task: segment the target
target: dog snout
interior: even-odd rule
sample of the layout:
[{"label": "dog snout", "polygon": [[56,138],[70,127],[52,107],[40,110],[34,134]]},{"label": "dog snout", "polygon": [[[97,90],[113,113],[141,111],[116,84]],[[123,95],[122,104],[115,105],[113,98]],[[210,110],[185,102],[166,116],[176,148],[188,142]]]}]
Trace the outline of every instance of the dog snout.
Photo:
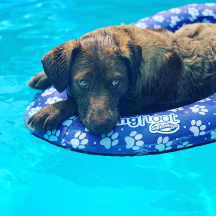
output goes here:
[{"label": "dog snout", "polygon": [[102,120],[98,119],[93,119],[92,122],[93,130],[97,133],[103,133],[108,131],[110,127],[111,123],[111,119],[100,119]]},{"label": "dog snout", "polygon": [[108,131],[110,127],[112,122],[111,120],[110,113],[107,111],[100,109],[95,113],[95,114],[92,119],[92,124],[93,130],[97,133],[103,133]]}]

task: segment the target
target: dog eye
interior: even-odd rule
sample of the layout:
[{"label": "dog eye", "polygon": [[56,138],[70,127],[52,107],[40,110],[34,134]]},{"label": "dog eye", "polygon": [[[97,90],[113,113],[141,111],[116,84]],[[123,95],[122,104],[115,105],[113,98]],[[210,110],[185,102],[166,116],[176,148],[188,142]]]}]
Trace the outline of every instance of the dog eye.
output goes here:
[{"label": "dog eye", "polygon": [[87,87],[88,85],[87,81],[85,80],[81,80],[80,82],[79,80],[79,85],[83,87]]},{"label": "dog eye", "polygon": [[116,79],[112,81],[112,86],[116,86],[119,82],[119,81],[120,80]]}]

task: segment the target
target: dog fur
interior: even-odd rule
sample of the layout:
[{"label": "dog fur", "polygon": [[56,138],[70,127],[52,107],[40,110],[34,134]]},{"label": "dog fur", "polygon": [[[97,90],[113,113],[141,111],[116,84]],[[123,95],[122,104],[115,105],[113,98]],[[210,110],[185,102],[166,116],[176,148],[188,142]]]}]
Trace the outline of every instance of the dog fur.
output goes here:
[{"label": "dog fur", "polygon": [[211,24],[191,24],[183,27],[173,33],[165,29],[153,30],[155,29],[141,29],[134,26],[112,26],[96,30],[86,34],[79,39],[69,41],[53,49],[43,57],[42,62],[44,68],[44,72],[39,73],[29,81],[28,85],[37,89],[45,89],[51,84],[60,92],[67,90],[68,99],[54,103],[43,108],[29,119],[28,124],[36,130],[48,130],[56,127],[66,119],[73,115],[79,115],[80,120],[92,133],[99,134],[107,132],[113,129],[117,123],[121,115],[131,115],[148,113],[180,106],[196,101],[208,96],[216,91],[216,87],[215,83],[216,79],[216,24]]}]

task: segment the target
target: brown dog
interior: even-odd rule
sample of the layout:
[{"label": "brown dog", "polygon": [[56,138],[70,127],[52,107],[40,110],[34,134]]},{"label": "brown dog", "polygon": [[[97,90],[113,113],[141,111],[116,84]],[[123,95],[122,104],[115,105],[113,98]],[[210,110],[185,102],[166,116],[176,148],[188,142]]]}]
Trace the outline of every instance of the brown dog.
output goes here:
[{"label": "brown dog", "polygon": [[80,121],[92,132],[96,134],[107,132],[113,129],[117,123],[121,115],[143,114],[145,113],[187,104],[201,99],[208,96],[216,91],[216,57],[215,53],[216,45],[216,25],[212,24],[192,24],[184,27],[174,33],[164,29],[157,30],[149,29],[144,30],[133,26],[127,26],[123,25],[118,27],[113,26],[96,30],[85,35],[78,40],[69,41],[53,49],[43,57],[42,61],[45,73],[41,72],[30,80],[28,85],[37,89],[45,89],[51,84],[60,92],[67,89],[68,99],[46,106],[28,120],[28,124],[36,130],[48,130],[54,128],[59,124],[72,115],[79,115]]}]

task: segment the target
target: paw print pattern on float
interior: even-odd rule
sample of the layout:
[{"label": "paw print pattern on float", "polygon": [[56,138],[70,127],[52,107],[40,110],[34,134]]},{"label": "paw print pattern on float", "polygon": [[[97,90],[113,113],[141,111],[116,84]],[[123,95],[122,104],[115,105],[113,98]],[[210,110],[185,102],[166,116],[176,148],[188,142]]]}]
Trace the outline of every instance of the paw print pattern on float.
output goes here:
[{"label": "paw print pattern on float", "polygon": [[156,15],[152,17],[155,21],[157,21],[161,23],[164,21],[164,17],[161,15]]},{"label": "paw print pattern on float", "polygon": [[100,144],[104,146],[106,149],[110,149],[112,145],[113,146],[116,146],[119,142],[119,140],[117,139],[119,135],[119,133],[115,132],[117,133],[113,133],[113,130],[108,133],[101,134],[102,140],[101,138]]},{"label": "paw print pattern on float", "polygon": [[199,113],[201,115],[206,115],[207,111],[208,113],[208,109],[206,109],[206,107],[202,105],[203,106],[197,105],[193,105],[195,106],[189,108],[195,113]]},{"label": "paw print pattern on float", "polygon": [[43,108],[39,106],[38,106],[34,108],[31,108],[28,114],[29,114],[29,118],[30,117],[32,116],[40,110]]},{"label": "paw print pattern on float", "polygon": [[46,102],[44,103],[47,104],[52,104],[59,101],[63,100],[63,99],[58,97],[54,97],[52,98],[48,98]]},{"label": "paw print pattern on float", "polygon": [[26,109],[28,111],[33,105],[34,107],[35,102],[34,101],[32,102],[28,105]]},{"label": "paw print pattern on float", "polygon": [[126,144],[126,149],[128,149],[132,148],[134,150],[139,150],[140,146],[143,146],[144,144],[145,143],[141,140],[143,136],[142,134],[137,134],[137,131],[132,131],[130,134],[130,136],[126,136],[124,140],[125,140]]},{"label": "paw print pattern on float", "polygon": [[78,148],[79,149],[84,149],[86,144],[88,144],[88,139],[85,139],[86,135],[86,133],[81,133],[83,132],[80,131],[76,132],[73,139],[71,139],[70,143],[73,147],[74,149]]},{"label": "paw print pattern on float", "polygon": [[191,7],[193,8],[189,8],[188,10],[188,14],[192,15],[191,16],[191,18],[189,18],[191,22],[192,22],[197,19],[197,17],[199,14],[199,10],[195,8]]},{"label": "paw print pattern on float", "polygon": [[197,102],[202,102],[203,103],[208,101],[212,101],[211,100],[210,98],[207,98],[203,99]]},{"label": "paw print pattern on float", "polygon": [[50,88],[46,90],[40,95],[43,97],[48,96],[46,95],[51,95],[56,91],[58,91],[54,88]]},{"label": "paw print pattern on float", "polygon": [[202,121],[200,120],[197,121],[193,120],[192,119],[191,124],[190,131],[195,135],[193,136],[205,135],[205,131],[204,130],[206,129],[206,125],[202,125]]},{"label": "paw print pattern on float", "polygon": [[211,139],[216,139],[216,129],[213,131],[211,131]]},{"label": "paw print pattern on float", "polygon": [[157,145],[154,147],[160,151],[169,150],[173,147],[170,146],[174,143],[171,141],[169,141],[169,137],[167,136],[163,138],[161,137],[163,136],[160,136],[157,141]]},{"label": "paw print pattern on float", "polygon": [[216,17],[216,14],[212,11],[214,10],[206,9],[203,11],[202,10],[202,15],[205,16],[211,16]]},{"label": "paw print pattern on float", "polygon": [[62,123],[62,125],[69,127],[78,117],[77,116],[73,116],[69,118]]},{"label": "paw print pattern on float", "polygon": [[52,129],[54,130],[48,130],[46,134],[45,133],[44,138],[50,141],[58,141],[58,138],[60,134],[60,130]]},{"label": "paw print pattern on float", "polygon": [[170,27],[174,27],[177,23],[178,22],[182,20],[177,17],[179,16],[171,16],[171,20]]},{"label": "paw print pattern on float", "polygon": [[169,11],[174,14],[178,14],[182,11],[181,10],[180,8],[172,8],[174,9],[170,9]]},{"label": "paw print pattern on float", "polygon": [[183,111],[185,109],[182,107],[177,107],[179,108],[172,109],[167,111],[175,112],[179,111]]},{"label": "paw print pattern on float", "polygon": [[189,144],[189,142],[187,141],[185,142],[183,142],[182,145],[178,145],[177,148],[182,148],[186,147],[193,146],[193,144]]}]

